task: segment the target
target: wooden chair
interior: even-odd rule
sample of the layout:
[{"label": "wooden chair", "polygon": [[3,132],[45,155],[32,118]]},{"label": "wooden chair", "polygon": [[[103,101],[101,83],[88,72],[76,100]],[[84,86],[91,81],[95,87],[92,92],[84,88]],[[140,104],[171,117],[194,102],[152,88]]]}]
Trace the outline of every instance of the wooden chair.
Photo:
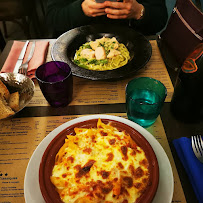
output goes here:
[{"label": "wooden chair", "polygon": [[6,25],[6,21],[11,21],[18,24],[23,30],[28,39],[31,38],[30,29],[30,24],[32,21],[37,37],[41,34],[39,28],[39,19],[37,13],[35,0],[30,1],[24,0],[0,0],[0,21],[4,22],[3,23],[3,29],[5,38],[9,37],[8,36],[7,28]]}]

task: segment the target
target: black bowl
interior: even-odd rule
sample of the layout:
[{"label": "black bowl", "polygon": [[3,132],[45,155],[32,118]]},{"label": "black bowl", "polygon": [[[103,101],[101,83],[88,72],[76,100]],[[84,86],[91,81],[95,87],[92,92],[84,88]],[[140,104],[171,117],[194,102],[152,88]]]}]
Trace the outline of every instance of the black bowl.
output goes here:
[{"label": "black bowl", "polygon": [[[146,65],[150,58],[152,54],[152,48],[150,42],[141,34],[130,28],[126,27],[111,25],[88,25],[73,29],[61,35],[56,41],[53,46],[51,51],[51,55],[53,60],[63,61],[69,64],[72,70],[72,74],[76,76],[88,79],[95,80],[109,80],[123,78],[133,74],[140,69]],[[99,38],[102,38],[103,36],[108,37],[116,37],[119,43],[122,43],[126,46],[130,53],[130,60],[126,65],[119,68],[113,70],[101,71],[89,70],[82,68],[78,66],[72,61],[74,57],[76,51],[80,46],[88,41],[92,41]]]}]

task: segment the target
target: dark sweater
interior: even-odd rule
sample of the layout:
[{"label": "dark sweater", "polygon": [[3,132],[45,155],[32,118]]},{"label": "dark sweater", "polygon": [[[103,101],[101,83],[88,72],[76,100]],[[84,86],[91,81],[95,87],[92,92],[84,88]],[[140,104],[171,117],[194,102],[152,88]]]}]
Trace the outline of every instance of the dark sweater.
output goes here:
[{"label": "dark sweater", "polygon": [[145,35],[153,35],[160,31],[165,25],[167,20],[167,9],[165,4],[165,0],[138,0],[138,2],[144,5],[145,11],[144,18],[140,20],[133,20],[135,19],[127,20],[118,20],[110,19],[105,16],[93,17],[89,17],[84,14],[82,10],[81,4],[84,0],[47,0],[47,5],[46,16],[47,26],[53,30],[53,37],[57,37],[63,33],[73,28],[78,27],[83,25],[107,23],[114,24],[124,25],[129,26]]}]

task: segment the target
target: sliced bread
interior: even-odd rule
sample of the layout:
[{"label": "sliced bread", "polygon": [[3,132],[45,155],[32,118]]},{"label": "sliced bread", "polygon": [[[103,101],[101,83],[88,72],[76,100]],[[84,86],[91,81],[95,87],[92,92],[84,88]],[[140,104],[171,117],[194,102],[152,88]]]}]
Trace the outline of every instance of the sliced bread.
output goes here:
[{"label": "sliced bread", "polygon": [[0,95],[0,119],[2,119],[7,118],[7,117],[12,115],[16,113],[8,106],[8,105],[5,99]]},{"label": "sliced bread", "polygon": [[5,84],[0,80],[0,95],[1,95],[7,100],[5,101],[9,101],[10,93]]},{"label": "sliced bread", "polygon": [[12,109],[13,110],[16,112],[19,111],[19,92],[15,92],[11,94],[10,95],[9,102],[8,103],[9,105]]}]

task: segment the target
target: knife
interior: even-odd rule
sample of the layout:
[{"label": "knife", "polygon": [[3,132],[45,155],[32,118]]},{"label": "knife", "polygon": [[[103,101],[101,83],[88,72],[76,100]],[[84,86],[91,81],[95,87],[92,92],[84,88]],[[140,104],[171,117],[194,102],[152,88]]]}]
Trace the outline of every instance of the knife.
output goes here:
[{"label": "knife", "polygon": [[29,43],[29,40],[27,40],[24,46],[25,47],[23,47],[18,59],[13,71],[13,73],[18,73],[19,68],[23,61],[23,59],[25,55],[27,47]]}]

